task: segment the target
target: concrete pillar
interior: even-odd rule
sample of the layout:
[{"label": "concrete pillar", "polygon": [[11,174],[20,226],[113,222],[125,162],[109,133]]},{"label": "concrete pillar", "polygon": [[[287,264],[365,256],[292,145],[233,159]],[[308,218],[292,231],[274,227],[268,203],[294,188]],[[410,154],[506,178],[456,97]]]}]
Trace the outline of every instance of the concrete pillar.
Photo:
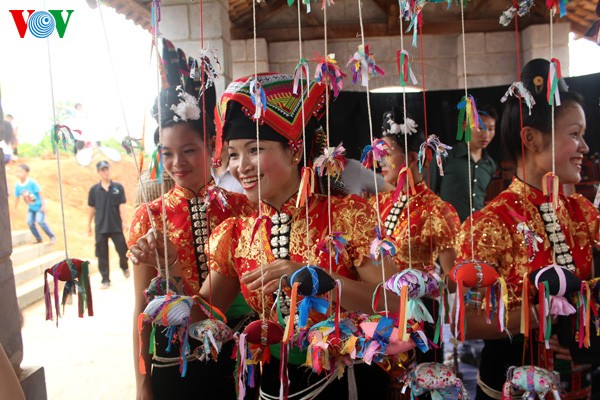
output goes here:
[{"label": "concrete pillar", "polygon": [[12,264],[10,257],[12,253],[12,243],[8,202],[8,198],[4,160],[4,155],[0,149],[0,236],[2,239],[0,241],[0,319],[2,328],[0,330],[0,341],[15,370],[19,371],[21,362],[23,358],[23,346],[21,334],[21,328],[20,313],[17,301],[15,283]]},{"label": "concrete pillar", "polygon": [[201,47],[201,36],[203,36],[205,49],[215,49],[217,56],[222,68],[220,76],[216,83],[217,96],[221,94],[233,77],[231,68],[232,62],[230,24],[228,13],[228,0],[204,0],[202,12],[203,19],[202,28],[200,22],[200,5],[196,2],[174,0],[161,3],[161,20],[160,29],[163,36],[173,42],[175,46],[179,47],[189,56],[198,57]]},{"label": "concrete pillar", "polygon": [[[534,25],[523,30],[521,38],[523,60],[522,61],[523,65],[532,59],[538,58],[551,59],[550,46],[550,24],[543,25]],[[567,22],[553,23],[553,52],[552,57],[559,59],[561,64],[561,71],[564,76],[569,76],[569,50],[568,46],[569,40],[570,24]]]},{"label": "concrete pillar", "polygon": [[[502,32],[476,33],[469,33],[465,34],[466,53],[467,87],[472,88],[501,85],[508,85],[517,80],[516,45],[515,34],[511,30]],[[463,46],[463,35],[457,35],[457,82],[459,88],[465,88]]]},{"label": "concrete pillar", "polygon": [[45,375],[42,367],[29,367],[22,370],[21,365],[23,358],[23,346],[21,332],[21,316],[18,305],[12,262],[10,258],[12,251],[12,241],[5,165],[3,153],[0,149],[0,239],[0,276],[0,341],[19,379],[26,398],[30,400],[46,400],[47,396],[45,382]]}]

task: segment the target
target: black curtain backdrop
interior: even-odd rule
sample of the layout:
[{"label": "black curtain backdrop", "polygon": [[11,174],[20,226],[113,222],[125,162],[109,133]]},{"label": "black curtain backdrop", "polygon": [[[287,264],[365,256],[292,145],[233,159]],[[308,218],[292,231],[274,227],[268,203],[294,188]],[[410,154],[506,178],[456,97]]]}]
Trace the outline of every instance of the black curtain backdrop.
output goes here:
[{"label": "black curtain backdrop", "polygon": [[[333,147],[343,141],[348,157],[358,159],[364,146],[370,143],[368,120],[367,97],[365,92],[346,92],[342,91],[336,100],[332,101],[330,109],[330,142]],[[427,133],[439,135],[443,143],[451,145],[456,142],[458,112],[456,106],[464,95],[464,90],[426,91],[427,115]],[[586,140],[590,148],[590,154],[600,153],[600,73],[565,79],[571,91],[575,91],[584,96],[587,123]],[[370,93],[373,133],[375,137],[380,137],[382,116],[385,111],[391,110],[394,105],[402,108],[403,98],[402,93],[383,94],[379,93]],[[494,107],[501,117],[503,106],[500,100],[509,86],[496,86],[494,87],[469,89],[469,93],[474,97],[478,106],[487,105]],[[423,93],[406,93],[407,112],[420,126],[424,127]],[[500,120],[496,128],[496,137],[489,146],[488,150],[493,158],[498,162],[502,160],[501,144],[498,138],[500,130]]]}]

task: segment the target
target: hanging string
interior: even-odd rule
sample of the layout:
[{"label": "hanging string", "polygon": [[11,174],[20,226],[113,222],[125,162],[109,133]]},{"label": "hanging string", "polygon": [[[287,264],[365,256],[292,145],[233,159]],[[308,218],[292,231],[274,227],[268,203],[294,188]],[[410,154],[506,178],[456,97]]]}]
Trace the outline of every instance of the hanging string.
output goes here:
[{"label": "hanging string", "polygon": [[[60,147],[58,142],[55,147],[55,151],[57,162],[58,182],[60,203],[63,233],[65,256],[67,260],[69,259],[68,250],[68,246],[66,230],[66,221],[64,207],[61,172],[60,157]],[[57,131],[56,103],[55,103],[53,79],[52,62],[50,46],[50,39],[46,37],[47,52],[49,71],[49,77],[51,93],[51,98],[53,118],[53,130]]]},{"label": "hanging string", "polygon": [[[170,279],[170,272],[168,266],[168,246],[166,227],[166,208],[164,199],[165,197],[165,184],[164,179],[161,179],[160,189],[161,193],[160,196],[161,200],[161,217],[163,229],[163,238],[164,254],[163,254],[165,265],[164,264],[165,272],[165,278],[167,283],[166,288],[167,293],[171,292],[170,288],[168,283]],[[157,45],[160,35],[159,25],[160,19],[160,0],[153,0],[152,7],[154,18],[153,22],[154,32],[154,38],[155,46]],[[159,144],[162,142],[162,117],[161,108],[159,104],[158,111]],[[160,101],[160,78],[157,78],[158,88],[158,98]],[[161,57],[158,55],[157,60],[159,71],[160,69]],[[157,50],[157,55],[160,53]],[[161,75],[158,73],[157,77]],[[162,155],[161,157],[161,163],[162,161]]]},{"label": "hanging string", "polygon": [[[118,82],[116,70],[110,44],[108,37],[102,10],[99,0],[97,0],[97,4],[96,8],[98,9],[106,47],[110,64],[118,100],[120,106],[121,114],[127,135],[126,138],[130,145],[133,141],[131,136],[128,122],[124,108],[120,86]],[[137,174],[137,178],[140,183],[141,194],[148,218],[153,231],[157,232],[155,224],[149,206],[149,201],[147,191],[147,182],[144,182],[141,177],[141,164],[143,160],[139,162],[135,153],[135,150],[132,145],[132,150],[131,152]],[[161,266],[158,252],[155,252],[155,259],[157,267],[160,271]],[[152,53],[155,46],[151,46],[150,53],[150,60],[152,57]],[[145,125],[145,115],[144,117],[144,127]]]},{"label": "hanging string", "polygon": [[[423,102],[424,123],[425,137],[425,142],[427,142],[429,136],[428,129],[427,102],[426,90],[425,75],[424,50],[423,39],[422,24],[418,24],[419,33],[419,37],[421,65],[422,92]],[[434,259],[432,225],[431,210],[432,204],[427,204],[427,208],[429,213],[428,223],[430,235],[429,234],[430,256],[430,262],[433,267],[435,261]],[[427,179],[427,186],[430,187],[431,179],[431,174],[428,174]],[[437,352],[436,355],[437,358]]]},{"label": "hanging string", "polygon": [[[410,213],[411,203],[411,192],[410,188],[411,186],[409,180],[410,176],[407,172],[404,185],[406,189],[406,194],[407,198],[406,202],[407,218],[407,236],[408,258],[408,262],[409,268],[412,268],[412,254],[411,231],[411,217]],[[406,117],[407,119],[406,94],[406,87],[402,85],[403,109],[403,129],[402,133],[404,138],[404,144],[405,164],[407,169],[410,169],[408,159],[409,155],[408,144],[408,131]],[[403,24],[400,11],[400,27],[401,51],[404,51]],[[403,10],[400,1],[399,1],[400,10]]]},{"label": "hanging string", "polygon": [[[199,17],[200,39],[200,60],[201,65],[200,74],[200,89],[198,95],[201,96],[201,112],[203,131],[203,141],[204,151],[208,151],[207,124],[206,126],[207,115],[211,115],[213,110],[208,110],[212,112],[207,114],[206,105],[206,98],[205,96],[208,83],[205,78],[205,74],[207,65],[204,59],[204,36],[203,13],[203,0],[199,0]],[[206,224],[208,232],[206,245],[209,249],[211,237],[210,232],[211,208],[206,205]],[[210,164],[206,161],[203,168],[204,180],[204,187],[208,187],[208,183],[210,182]],[[207,276],[209,288],[209,303],[212,308],[213,305],[213,297],[212,274],[209,272]],[[210,264],[210,254],[205,254],[206,262]],[[214,319],[214,315],[211,313],[209,317],[210,319]],[[210,159],[205,155],[205,160]],[[199,200],[197,194],[195,199]],[[215,81],[210,84],[215,85]],[[204,201],[210,201],[205,198]]]},{"label": "hanging string", "polygon": [[[376,177],[376,163],[373,163],[372,167],[373,173],[375,192],[375,198],[377,221],[377,225],[379,232],[382,232],[382,226],[381,213],[379,203],[379,190]],[[369,128],[370,142],[374,143],[374,137],[372,123],[372,115],[370,103],[369,78],[366,81],[366,89],[367,105]],[[362,12],[362,4],[361,0],[358,0],[358,5],[360,28],[360,32],[362,48],[365,49],[365,41],[364,26]],[[387,257],[381,256],[381,266],[382,282],[386,282],[385,269],[385,258]],[[383,290],[384,304],[386,318],[389,314],[388,301],[386,290]]]},{"label": "hanging string", "polygon": [[[552,180],[559,179],[556,175],[555,132],[555,113],[556,101],[552,101],[551,108],[551,139],[552,161]],[[552,68],[554,48],[553,33],[553,21],[555,13],[555,8],[553,7],[550,11],[549,15],[550,17],[550,60],[549,71]],[[556,264],[556,235],[550,235],[549,239],[552,241],[552,251],[553,263]],[[558,224],[556,212],[556,208],[552,214],[553,222],[554,224]],[[550,86],[553,83],[549,80],[545,83]],[[543,185],[548,185],[546,180],[544,177]]]},{"label": "hanging string", "polygon": [[[515,29],[515,41],[517,68],[517,81],[521,81],[521,63],[520,50],[519,27],[518,23],[520,17],[518,12],[516,12],[514,17]],[[529,345],[530,353],[530,360],[533,360],[533,337],[527,332],[527,336],[523,342],[522,361],[521,365],[525,365],[525,360],[526,350]],[[525,148],[524,141],[521,139],[521,166],[523,181],[526,183],[525,154]],[[519,111],[520,131],[522,131],[524,123],[523,120],[523,110],[522,97],[519,92],[518,98],[519,102]],[[520,200],[525,214],[525,204],[527,197],[528,185],[524,184],[524,189]],[[518,0],[513,0],[513,7],[518,10],[519,8]],[[527,285],[524,277],[523,286]],[[523,321],[528,324],[530,321]],[[523,218],[527,218],[524,214]]]},{"label": "hanging string", "polygon": [[[307,94],[310,87],[310,79],[308,75],[306,77],[306,83],[302,78],[302,72],[300,79],[301,112],[302,120],[303,156],[303,167],[305,172],[308,166],[307,160],[308,156],[306,140],[305,110],[304,106],[305,94],[305,82]],[[311,263],[311,255],[309,217],[309,206],[308,202],[309,200],[307,197],[305,205],[306,240],[307,249],[306,250],[306,263],[310,265]],[[298,43],[299,59],[301,63],[303,59],[302,33],[301,22],[301,15],[300,6],[301,0],[297,0],[298,31]],[[306,71],[301,66],[300,71]]]},{"label": "hanging string", "polygon": [[[467,155],[469,160],[468,167],[468,185],[469,201],[470,229],[470,234],[471,254],[472,258],[475,258],[474,245],[474,238],[473,213],[473,197],[472,178],[471,161],[470,142],[465,139],[467,146]],[[460,0],[461,8],[461,24],[463,55],[464,82],[465,96],[465,102],[468,98],[467,65],[466,58],[465,24],[464,15],[464,0]],[[479,116],[475,114],[474,118],[479,118]],[[467,118],[464,123],[468,123]]]},{"label": "hanging string", "polygon": [[[259,118],[256,118],[255,123],[257,151],[257,175],[259,178],[257,182],[258,194],[258,221],[262,221],[262,197],[261,182],[260,175],[261,177],[260,148],[260,143]],[[256,12],[256,0],[252,0],[253,37],[254,65],[254,79],[257,85],[258,83],[257,44]],[[264,280],[264,265],[262,262],[260,266],[261,276],[261,318],[265,319],[265,311]],[[258,110],[259,105],[258,101],[255,106]],[[266,331],[262,333],[266,335]]]}]

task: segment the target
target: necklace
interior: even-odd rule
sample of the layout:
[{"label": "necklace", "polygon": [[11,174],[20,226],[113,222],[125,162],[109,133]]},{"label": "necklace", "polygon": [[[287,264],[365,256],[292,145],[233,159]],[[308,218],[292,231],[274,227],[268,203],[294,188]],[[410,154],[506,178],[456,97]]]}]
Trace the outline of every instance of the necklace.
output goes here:
[{"label": "necklace", "polygon": [[204,250],[205,246],[208,242],[209,232],[207,217],[208,202],[201,200],[197,197],[194,197],[189,200],[190,206],[190,213],[192,225],[193,242],[195,247],[195,252],[197,260],[199,279],[199,284],[201,285],[208,275],[208,270],[207,257]]},{"label": "necklace", "polygon": [[270,245],[271,243],[272,252],[275,258],[282,259],[289,259],[289,251],[290,233],[291,231],[290,227],[292,220],[291,216],[285,213],[276,212],[271,218],[272,225],[271,230]]},{"label": "necklace", "polygon": [[395,228],[400,218],[400,214],[405,206],[408,199],[406,195],[402,195],[393,205],[388,215],[385,220],[384,225],[386,232],[386,236],[392,236]]},{"label": "necklace", "polygon": [[573,259],[570,248],[566,242],[566,238],[558,221],[553,207],[551,203],[542,203],[539,207],[539,211],[542,217],[547,235],[549,240],[552,245],[555,255],[555,259],[557,264],[566,268],[572,272],[575,272],[575,266],[573,263]]}]

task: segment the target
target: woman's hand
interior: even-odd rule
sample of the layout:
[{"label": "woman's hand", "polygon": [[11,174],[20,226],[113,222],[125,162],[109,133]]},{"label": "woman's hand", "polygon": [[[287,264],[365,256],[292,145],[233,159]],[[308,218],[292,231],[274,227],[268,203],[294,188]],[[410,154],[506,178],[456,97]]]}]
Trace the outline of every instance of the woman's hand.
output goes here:
[{"label": "woman's hand", "polygon": [[153,395],[151,382],[149,374],[148,376],[143,376],[141,380],[138,384],[136,389],[136,400],[153,400]]},{"label": "woman's hand", "polygon": [[150,264],[154,265],[156,262],[156,255],[158,251],[158,256],[161,263],[161,267],[170,266],[177,260],[177,248],[171,241],[167,240],[167,250],[168,260],[166,264],[164,261],[164,242],[162,238],[158,239],[154,230],[150,229],[146,234],[138,239],[135,245],[131,246],[129,250],[129,258],[134,265],[143,264]]},{"label": "woman's hand", "polygon": [[242,274],[240,281],[243,284],[250,290],[259,290],[264,283],[264,293],[273,293],[278,288],[280,279],[284,275],[290,276],[297,270],[303,267],[305,264],[287,260],[280,259],[262,267],[263,277],[261,279],[261,268]]}]

